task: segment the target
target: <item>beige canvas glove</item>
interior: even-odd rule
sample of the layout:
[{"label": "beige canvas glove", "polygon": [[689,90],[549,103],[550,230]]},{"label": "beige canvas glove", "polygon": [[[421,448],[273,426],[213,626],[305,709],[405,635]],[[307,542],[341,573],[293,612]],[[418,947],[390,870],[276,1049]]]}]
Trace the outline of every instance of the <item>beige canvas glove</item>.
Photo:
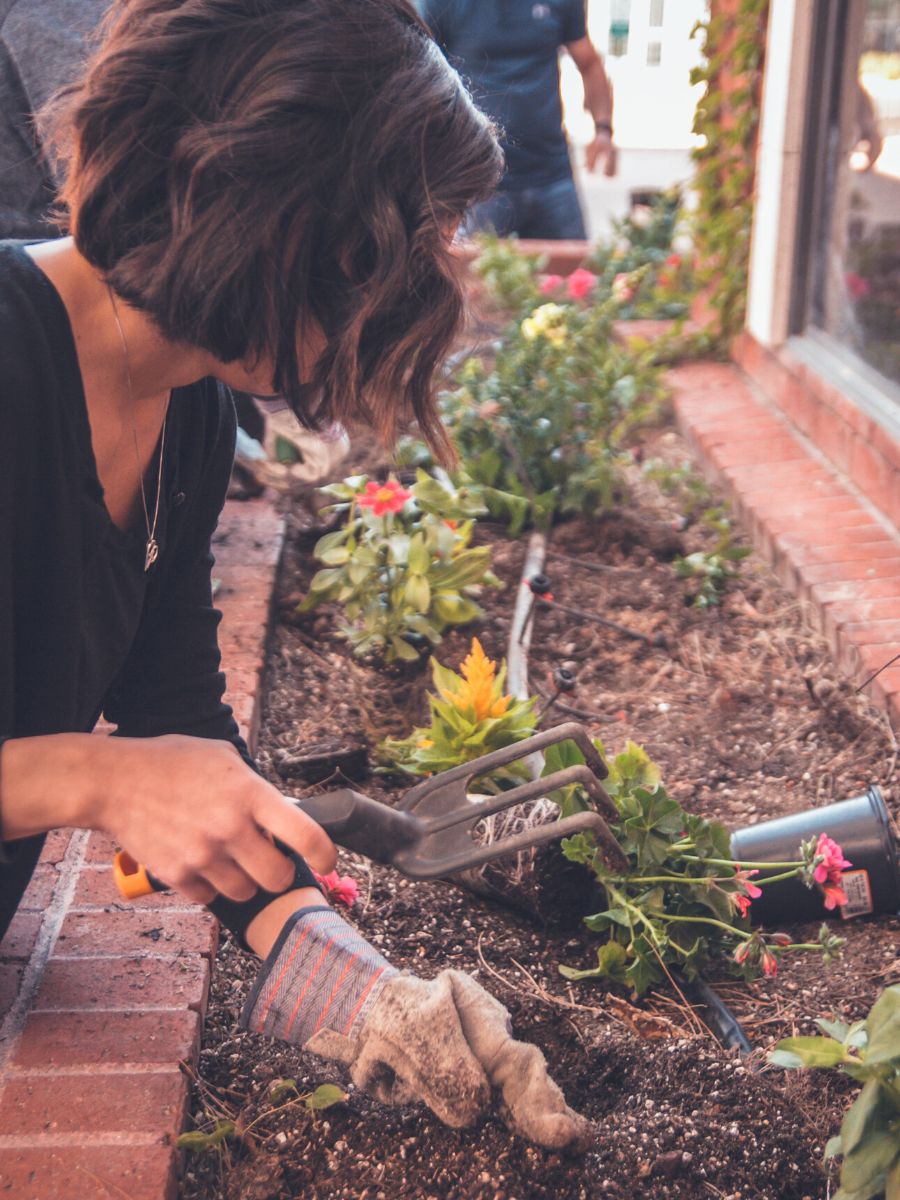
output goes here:
[{"label": "beige canvas glove", "polygon": [[424,1101],[441,1120],[453,1127],[470,1126],[492,1109],[496,1095],[502,1117],[515,1132],[547,1148],[585,1150],[592,1137],[591,1125],[567,1106],[561,1090],[549,1076],[544,1056],[537,1047],[514,1040],[508,1011],[468,975],[447,969],[430,982],[397,971],[330,909],[308,909],[298,913],[268,959],[241,1018],[245,1027],[290,1040],[315,1054],[347,1065],[354,1083],[388,1105]]}]

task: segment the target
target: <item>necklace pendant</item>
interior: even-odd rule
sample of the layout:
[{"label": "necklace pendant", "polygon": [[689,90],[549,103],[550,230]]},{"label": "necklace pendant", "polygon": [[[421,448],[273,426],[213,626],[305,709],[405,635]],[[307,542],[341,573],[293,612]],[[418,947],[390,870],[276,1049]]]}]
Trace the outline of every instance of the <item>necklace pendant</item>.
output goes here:
[{"label": "necklace pendant", "polygon": [[147,572],[156,561],[159,555],[159,547],[155,538],[151,535],[146,544],[144,572]]}]

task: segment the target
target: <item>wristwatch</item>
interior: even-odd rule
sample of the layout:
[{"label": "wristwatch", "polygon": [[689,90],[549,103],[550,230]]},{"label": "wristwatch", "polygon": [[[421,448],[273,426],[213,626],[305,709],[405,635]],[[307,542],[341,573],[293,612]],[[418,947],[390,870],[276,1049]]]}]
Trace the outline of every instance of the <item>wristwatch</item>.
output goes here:
[{"label": "wristwatch", "polygon": [[595,121],[595,131],[599,133],[602,132],[608,134],[611,138],[613,131],[611,123],[607,121]]}]

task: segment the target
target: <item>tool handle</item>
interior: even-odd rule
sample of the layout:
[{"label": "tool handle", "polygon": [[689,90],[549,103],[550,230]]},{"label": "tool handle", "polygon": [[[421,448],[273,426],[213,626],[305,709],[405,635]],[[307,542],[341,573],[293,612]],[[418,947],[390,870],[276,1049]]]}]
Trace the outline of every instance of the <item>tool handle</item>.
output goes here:
[{"label": "tool handle", "polygon": [[[352,789],[340,789],[294,801],[297,806],[323,828],[332,839],[344,848],[361,854],[377,862],[386,863],[391,862],[395,852],[406,847],[420,834],[421,821],[410,814],[394,809]],[[167,886],[148,872],[125,851],[119,851],[115,857],[113,867],[114,880],[122,897],[129,900],[158,891],[167,891]]]}]

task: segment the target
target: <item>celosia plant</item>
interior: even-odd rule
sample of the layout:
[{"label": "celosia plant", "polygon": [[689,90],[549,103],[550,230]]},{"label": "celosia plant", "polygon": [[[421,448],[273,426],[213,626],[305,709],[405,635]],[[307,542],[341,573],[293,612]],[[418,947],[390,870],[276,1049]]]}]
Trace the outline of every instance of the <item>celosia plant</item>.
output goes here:
[{"label": "celosia plant", "polygon": [[439,642],[444,628],[473,620],[482,613],[472,595],[478,585],[499,583],[490,571],[490,548],[469,546],[475,519],[485,508],[465,489],[452,490],[420,470],[415,485],[407,490],[392,478],[382,484],[359,475],[321,489],[341,501],[335,508],[346,513],[344,527],[321,538],[313,551],[324,567],[313,578],[300,612],[330,601],[342,605],[347,622],[341,629],[357,653],[378,652],[388,663],[396,659],[415,661],[424,649]]},{"label": "celosia plant", "polygon": [[[578,834],[562,843],[565,856],[590,868],[605,893],[607,908],[584,919],[589,929],[609,935],[598,951],[597,966],[583,970],[560,967],[567,979],[606,977],[630,983],[637,994],[664,979],[669,965],[678,967],[691,979],[713,961],[749,978],[758,972],[775,975],[780,955],[799,950],[819,950],[829,960],[842,942],[823,923],[816,943],[794,943],[786,933],[767,934],[749,927],[749,908],[766,884],[795,876],[823,890],[828,908],[837,900],[839,872],[847,864],[835,842],[824,836],[801,846],[799,861],[780,863],[737,863],[731,856],[729,835],[724,826],[687,813],[664,791],[658,769],[641,748],[629,741],[624,751],[610,760],[607,789],[621,816],[612,828],[629,859],[630,870],[622,876],[609,871],[599,854],[592,834]],[[564,743],[547,751],[545,773],[584,760],[574,743]],[[589,806],[584,793],[576,786],[554,794],[564,816]],[[605,756],[601,742],[594,743]]]},{"label": "celosia plant", "polygon": [[381,764],[415,775],[429,775],[472,760],[480,755],[515,743],[531,735],[535,729],[534,698],[522,702],[504,693],[506,670],[505,662],[498,672],[495,663],[486,656],[478,639],[473,637],[470,653],[462,662],[459,674],[432,659],[434,692],[428,696],[431,716],[430,726],[416,728],[407,739],[386,739],[379,748]]}]

